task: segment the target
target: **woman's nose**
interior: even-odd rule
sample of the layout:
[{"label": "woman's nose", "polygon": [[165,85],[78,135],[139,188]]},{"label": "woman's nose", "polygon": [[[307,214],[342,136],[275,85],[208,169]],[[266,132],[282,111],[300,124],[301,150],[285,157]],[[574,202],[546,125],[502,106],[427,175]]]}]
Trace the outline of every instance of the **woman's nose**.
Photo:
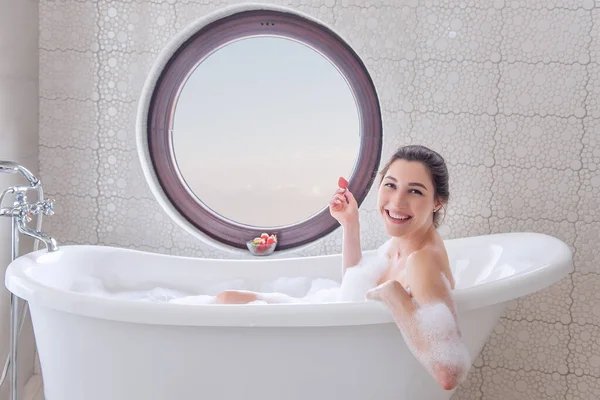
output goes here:
[{"label": "woman's nose", "polygon": [[395,199],[394,197],[395,202],[399,205],[403,205],[406,202],[407,198],[406,194],[402,191],[397,191],[395,194]]}]

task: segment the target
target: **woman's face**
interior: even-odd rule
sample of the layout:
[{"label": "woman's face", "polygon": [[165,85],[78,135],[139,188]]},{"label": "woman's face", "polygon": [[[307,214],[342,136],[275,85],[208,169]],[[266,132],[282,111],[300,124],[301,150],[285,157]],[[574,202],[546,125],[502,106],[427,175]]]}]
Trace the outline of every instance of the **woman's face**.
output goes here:
[{"label": "woman's face", "polygon": [[401,160],[396,160],[391,164],[380,185],[378,195],[378,210],[383,219],[385,228],[389,235],[394,237],[403,236],[420,230],[429,228],[433,223],[433,210],[439,208],[441,204],[434,198],[435,192],[427,167],[420,162]]}]

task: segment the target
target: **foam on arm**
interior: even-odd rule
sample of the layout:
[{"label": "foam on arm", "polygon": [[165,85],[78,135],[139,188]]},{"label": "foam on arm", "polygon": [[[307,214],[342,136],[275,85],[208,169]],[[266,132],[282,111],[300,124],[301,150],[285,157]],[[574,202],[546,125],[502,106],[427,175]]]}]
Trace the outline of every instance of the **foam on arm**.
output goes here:
[{"label": "foam on arm", "polygon": [[409,295],[398,281],[389,281],[367,292],[368,299],[381,301],[387,305],[411,352],[444,389],[451,390],[464,381],[471,366],[471,357],[461,338],[449,283],[438,267],[434,264],[435,259],[421,256],[414,260],[406,262],[411,274],[410,279],[413,298]]}]

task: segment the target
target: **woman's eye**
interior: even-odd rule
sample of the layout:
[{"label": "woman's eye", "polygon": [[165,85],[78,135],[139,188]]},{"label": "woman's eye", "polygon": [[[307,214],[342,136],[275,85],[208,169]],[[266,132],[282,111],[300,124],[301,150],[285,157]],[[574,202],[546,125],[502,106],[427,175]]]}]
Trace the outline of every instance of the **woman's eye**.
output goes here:
[{"label": "woman's eye", "polygon": [[392,183],[386,183],[385,186],[393,189],[395,188],[395,185]]},{"label": "woman's eye", "polygon": [[421,195],[422,195],[422,192],[416,189],[412,189],[411,192],[411,193],[415,193]]}]

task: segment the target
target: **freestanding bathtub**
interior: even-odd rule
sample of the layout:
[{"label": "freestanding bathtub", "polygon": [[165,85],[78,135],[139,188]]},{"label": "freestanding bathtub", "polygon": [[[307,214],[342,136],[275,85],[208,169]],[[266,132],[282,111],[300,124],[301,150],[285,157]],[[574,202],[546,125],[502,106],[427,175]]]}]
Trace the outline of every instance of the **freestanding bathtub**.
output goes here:
[{"label": "freestanding bathtub", "polygon": [[[224,260],[186,258],[108,247],[106,246],[62,246],[58,252],[48,253],[43,250],[20,257],[8,267],[5,284],[9,290],[29,302],[40,359],[46,400],[186,400],[191,399],[222,400],[328,400],[449,399],[452,392],[442,390],[413,357],[384,306],[376,302],[258,305],[199,305],[145,302],[101,297],[72,291],[73,283],[82,278],[93,277],[112,287],[143,289],[163,287],[192,291],[197,290],[199,282],[212,282],[243,278],[250,282],[272,280],[283,276],[340,279],[341,255],[278,259]],[[572,255],[568,246],[554,237],[532,233],[512,233],[447,240],[446,244],[457,283],[454,293],[464,339],[473,359],[477,356],[509,301],[547,287],[565,277],[572,269]]]}]

